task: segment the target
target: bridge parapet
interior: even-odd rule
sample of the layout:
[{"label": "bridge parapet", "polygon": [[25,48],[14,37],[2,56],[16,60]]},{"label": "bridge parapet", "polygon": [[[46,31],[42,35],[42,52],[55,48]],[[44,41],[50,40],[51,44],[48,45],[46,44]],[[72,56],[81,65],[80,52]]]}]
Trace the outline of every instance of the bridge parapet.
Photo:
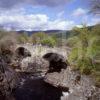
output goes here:
[{"label": "bridge parapet", "polygon": [[26,44],[20,44],[22,45],[18,45],[17,44],[16,49],[20,47],[24,47],[25,49],[29,50],[32,56],[41,56],[41,57],[46,54],[51,52],[60,54],[61,55],[65,57],[66,59],[68,56],[68,52],[70,51],[65,48],[61,48],[55,47],[53,48],[45,46],[38,45]]}]

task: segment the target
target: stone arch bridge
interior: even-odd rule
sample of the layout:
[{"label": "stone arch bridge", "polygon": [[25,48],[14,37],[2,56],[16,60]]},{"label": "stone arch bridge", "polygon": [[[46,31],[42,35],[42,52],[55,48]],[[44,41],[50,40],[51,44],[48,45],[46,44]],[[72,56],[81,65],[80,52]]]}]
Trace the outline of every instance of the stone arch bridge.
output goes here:
[{"label": "stone arch bridge", "polygon": [[20,44],[16,46],[15,50],[20,47],[22,47],[30,51],[31,55],[34,56],[40,56],[41,57],[46,54],[52,52],[52,53],[56,53],[61,55],[65,58],[67,59],[68,57],[69,51],[70,53],[70,48],[66,47],[67,48],[63,47],[62,48],[60,47],[61,48],[56,47],[52,48],[52,47],[37,45],[27,44]]}]

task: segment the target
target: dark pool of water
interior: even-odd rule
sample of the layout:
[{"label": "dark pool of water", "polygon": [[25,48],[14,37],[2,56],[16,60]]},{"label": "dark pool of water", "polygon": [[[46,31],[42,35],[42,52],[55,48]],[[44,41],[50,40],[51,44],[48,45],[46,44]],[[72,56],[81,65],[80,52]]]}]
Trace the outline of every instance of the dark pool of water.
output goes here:
[{"label": "dark pool of water", "polygon": [[43,79],[44,78],[36,78],[38,79],[34,78],[36,79],[26,79],[26,80],[22,86],[15,89],[13,93],[15,99],[18,100],[60,100],[60,99],[62,95],[62,91],[59,89],[49,84],[44,82]]}]

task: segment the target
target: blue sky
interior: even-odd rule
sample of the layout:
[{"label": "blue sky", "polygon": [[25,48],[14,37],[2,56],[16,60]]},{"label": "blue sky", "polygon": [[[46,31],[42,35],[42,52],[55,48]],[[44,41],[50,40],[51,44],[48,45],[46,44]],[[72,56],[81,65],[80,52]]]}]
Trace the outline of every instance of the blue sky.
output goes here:
[{"label": "blue sky", "polygon": [[88,13],[90,8],[90,4],[89,0],[0,0],[0,26],[8,30],[14,29],[15,30],[51,30],[69,30],[76,26],[81,27],[81,25],[85,23],[86,24],[90,26],[90,25],[94,25],[100,22],[100,20],[99,16],[95,16],[89,13]]}]

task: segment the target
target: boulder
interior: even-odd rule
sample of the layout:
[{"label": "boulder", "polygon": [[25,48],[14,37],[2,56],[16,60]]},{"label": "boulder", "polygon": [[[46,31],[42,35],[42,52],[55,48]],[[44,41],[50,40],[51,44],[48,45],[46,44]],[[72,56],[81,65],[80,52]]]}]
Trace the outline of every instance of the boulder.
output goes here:
[{"label": "boulder", "polygon": [[1,58],[0,60],[0,93],[6,96],[9,96],[12,91],[18,84],[18,76],[16,72],[7,65],[7,63],[5,63]]},{"label": "boulder", "polygon": [[41,72],[39,73],[43,72],[46,72],[47,71],[49,66],[49,62],[40,57],[34,56],[36,57],[28,57],[23,59],[21,63],[21,70],[25,72]]},{"label": "boulder", "polygon": [[63,84],[64,78],[66,77],[66,73],[63,69],[60,73],[56,72],[51,73],[47,73],[45,76],[44,81],[56,87],[66,87],[67,89],[67,86]]}]

